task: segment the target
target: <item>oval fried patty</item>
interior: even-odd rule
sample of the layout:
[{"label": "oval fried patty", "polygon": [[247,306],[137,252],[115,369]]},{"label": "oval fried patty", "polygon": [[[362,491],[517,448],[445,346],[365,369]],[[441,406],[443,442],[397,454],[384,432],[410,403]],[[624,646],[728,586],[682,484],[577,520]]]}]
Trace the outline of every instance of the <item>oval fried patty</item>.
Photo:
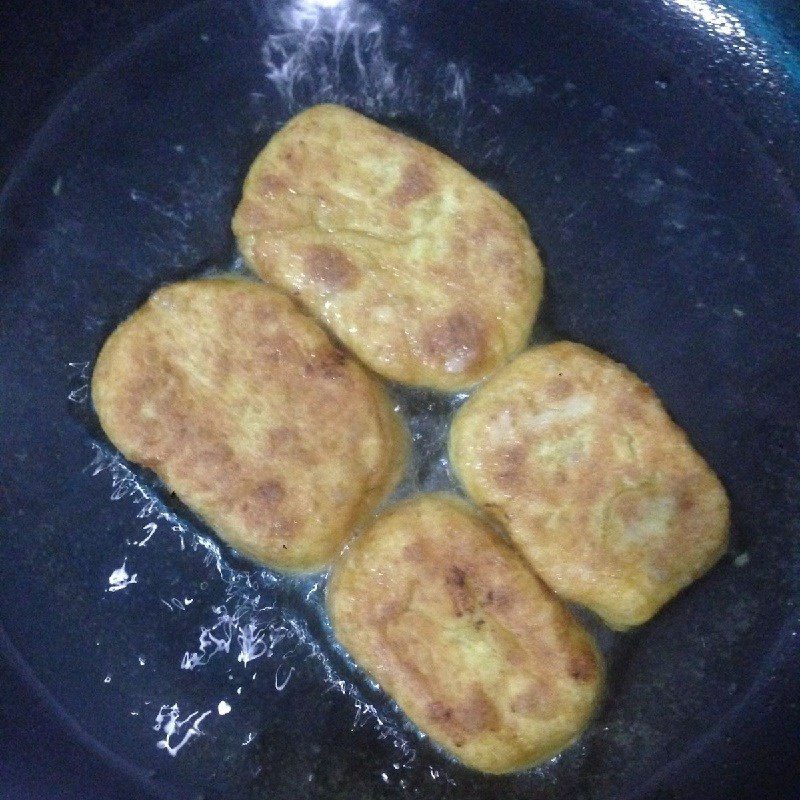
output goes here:
[{"label": "oval fried patty", "polygon": [[421,495],[394,506],[349,546],[334,566],[327,592],[327,602],[335,634],[358,663],[370,673],[424,732],[466,765],[489,773],[502,773],[527,767],[554,754],[574,739],[588,721],[598,701],[602,683],[601,660],[589,635],[501,538],[462,501],[443,495]]},{"label": "oval fried patty", "polygon": [[290,292],[375,372],[399,382],[447,390],[468,386],[519,351],[525,343],[542,294],[542,265],[523,218],[511,204],[443,154],[340,106],[320,105],[298,115],[273,137],[251,166],[232,225],[242,254],[261,277]]},{"label": "oval fried patty", "polygon": [[531,349],[489,379],[458,411],[451,431],[450,458],[469,495],[505,526],[517,548],[560,597],[586,605],[618,629],[642,623],[654,615],[660,607],[715,563],[727,546],[728,502],[724,487],[667,414],[651,390],[625,367],[586,347],[566,341]]},{"label": "oval fried patty", "polygon": [[110,336],[99,355],[92,379],[92,398],[105,433],[127,458],[151,468],[231,545],[256,560],[278,568],[304,570],[320,567],[337,554],[357,523],[381,501],[397,477],[404,454],[405,434],[382,389],[360,366],[333,346],[324,331],[283,295],[263,285],[240,279],[193,280],[161,288]]}]

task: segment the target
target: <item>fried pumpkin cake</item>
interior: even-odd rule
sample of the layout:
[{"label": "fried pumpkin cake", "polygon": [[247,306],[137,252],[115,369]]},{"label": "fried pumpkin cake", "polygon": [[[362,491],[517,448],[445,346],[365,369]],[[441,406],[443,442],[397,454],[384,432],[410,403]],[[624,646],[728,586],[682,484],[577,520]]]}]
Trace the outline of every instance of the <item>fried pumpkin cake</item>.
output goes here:
[{"label": "fried pumpkin cake", "polygon": [[453,496],[422,494],[393,506],[348,546],[333,568],[327,591],[327,605],[335,634],[356,662],[370,674],[424,733],[467,766],[496,774],[522,769],[551,756],[571,742],[589,721],[601,694],[603,671],[600,656],[590,636],[508,545],[473,508]]},{"label": "fried pumpkin cake", "polygon": [[92,377],[92,398],[104,431],[124,456],[153,470],[191,508],[235,548],[255,560],[283,570],[310,570],[323,566],[339,552],[356,525],[381,501],[398,477],[405,450],[405,433],[382,388],[354,361],[333,345],[324,331],[281,293],[253,281],[222,278],[181,282],[161,288],[109,336],[99,356]]},{"label": "fried pumpkin cake", "polygon": [[709,569],[726,549],[729,520],[728,500],[720,481],[670,418],[650,388],[623,366],[586,347],[567,341],[531,349],[492,376],[458,411],[450,435],[450,460],[469,495],[504,526],[517,548],[539,574],[561,597],[588,606],[614,628],[623,629],[646,621],[681,590]]},{"label": "fried pumpkin cake", "polygon": [[373,371],[396,382],[453,391],[470,385],[524,348],[542,295],[543,269],[526,224],[519,212],[506,200],[442,153],[341,106],[319,105],[300,113],[276,133],[252,164],[232,224],[243,257],[261,278],[289,292]]}]

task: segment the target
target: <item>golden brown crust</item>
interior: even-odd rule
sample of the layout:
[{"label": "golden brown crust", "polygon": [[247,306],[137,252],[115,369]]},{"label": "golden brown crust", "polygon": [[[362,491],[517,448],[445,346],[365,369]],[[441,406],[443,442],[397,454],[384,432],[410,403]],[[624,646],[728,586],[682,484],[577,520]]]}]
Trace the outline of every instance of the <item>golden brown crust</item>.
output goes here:
[{"label": "golden brown crust", "polygon": [[223,278],[185,282],[163,287],[110,335],[97,359],[92,381],[92,399],[106,434],[127,458],[153,469],[183,501],[210,523],[229,544],[256,560],[282,569],[303,570],[321,567],[337,554],[359,521],[380,502],[397,479],[405,452],[404,432],[381,387],[356,363],[335,347],[315,322],[298,311],[288,298],[259,283]]},{"label": "golden brown crust", "polygon": [[523,218],[512,205],[442,154],[343,107],[321,104],[299,114],[274,136],[250,168],[232,225],[243,255],[261,277],[292,293],[369,367],[388,378],[405,383],[450,390],[470,385],[523,348],[542,294],[542,265]]},{"label": "golden brown crust", "polygon": [[421,495],[394,506],[351,544],[335,564],[327,592],[328,608],[336,636],[360,665],[371,674],[423,731],[466,765],[489,773],[503,773],[527,767],[554,754],[575,738],[589,720],[598,701],[602,684],[602,663],[590,636],[492,529],[467,504],[450,496]]},{"label": "golden brown crust", "polygon": [[450,435],[450,459],[469,495],[505,526],[516,546],[547,583],[562,597],[588,606],[614,627],[623,628],[646,621],[667,601],[711,567],[727,547],[728,499],[720,482],[669,417],[651,390],[625,367],[584,346],[566,341],[531,349],[489,379],[457,413]]}]

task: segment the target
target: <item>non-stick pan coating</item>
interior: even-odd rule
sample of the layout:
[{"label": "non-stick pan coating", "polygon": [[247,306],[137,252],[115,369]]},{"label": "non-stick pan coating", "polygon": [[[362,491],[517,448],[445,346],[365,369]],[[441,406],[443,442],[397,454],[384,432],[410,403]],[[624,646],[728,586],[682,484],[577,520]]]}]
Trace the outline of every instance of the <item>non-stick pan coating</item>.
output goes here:
[{"label": "non-stick pan coating", "polygon": [[[789,122],[780,141],[767,128],[782,123],[779,108],[755,131],[756,100],[732,110],[729,84],[714,88],[692,65],[703,50],[690,48],[681,63],[610,13],[564,2],[439,4],[297,3],[199,3],[150,30],[67,97],[17,166],[0,198],[0,351],[3,547],[0,563],[0,617],[10,644],[73,722],[157,791],[213,797],[590,798],[650,796],[680,785],[699,793],[711,775],[730,769],[722,743],[747,735],[776,674],[785,674],[795,649],[800,491],[800,317],[798,303],[800,228]],[[538,340],[560,335],[589,344],[630,365],[652,386],[722,478],[732,498],[732,549],[717,568],[640,630],[617,636],[592,623],[609,658],[609,694],[600,716],[576,745],[542,768],[500,780],[462,770],[416,734],[331,643],[321,606],[325,578],[285,580],[236,558],[147,473],[116,458],[98,425],[86,391],[92,364],[106,335],[156,287],[176,278],[239,267],[228,226],[246,168],[271,133],[294,112],[318,101],[341,101],[443,149],[519,205],[546,257],[548,283]],[[400,493],[453,486],[445,456],[446,427],[457,398],[394,390],[416,433],[414,465]],[[734,41],[752,20],[687,0],[684,7]]]}]

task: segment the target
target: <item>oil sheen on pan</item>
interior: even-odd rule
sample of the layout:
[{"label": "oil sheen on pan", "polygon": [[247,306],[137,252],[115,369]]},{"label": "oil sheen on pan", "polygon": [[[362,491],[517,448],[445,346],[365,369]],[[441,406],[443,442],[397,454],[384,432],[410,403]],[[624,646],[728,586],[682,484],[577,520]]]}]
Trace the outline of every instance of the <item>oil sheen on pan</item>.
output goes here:
[{"label": "oil sheen on pan", "polygon": [[504,526],[516,546],[546,582],[563,598],[588,606],[612,626],[621,629],[647,621],[678,592],[709,569],[726,549],[729,523],[728,498],[719,480],[669,417],[651,389],[625,367],[584,346],[564,341],[531,349],[489,379],[458,411],[451,432],[450,459],[469,495]]},{"label": "oil sheen on pan", "polygon": [[523,349],[542,295],[543,269],[526,224],[519,212],[507,201],[443,154],[341,106],[320,104],[296,116],[273,137],[251,166],[232,226],[245,259],[262,278],[290,292],[375,372],[398,382],[444,390],[467,387]]},{"label": "oil sheen on pan", "polygon": [[466,503],[446,494],[421,495],[394,506],[353,542],[335,564],[326,595],[334,632],[347,650],[427,735],[463,763],[481,771],[500,774],[522,769],[551,756],[571,742],[589,721],[601,693],[603,668],[592,638],[503,540]]},{"label": "oil sheen on pan", "polygon": [[163,287],[114,331],[101,350],[92,379],[92,398],[105,433],[127,458],[154,470],[183,501],[209,523],[231,546],[257,561],[285,570],[309,570],[323,567],[339,551],[356,526],[382,500],[398,478],[405,455],[405,433],[382,388],[360,366],[333,345],[324,331],[283,295],[259,283],[223,278],[183,282]]}]

